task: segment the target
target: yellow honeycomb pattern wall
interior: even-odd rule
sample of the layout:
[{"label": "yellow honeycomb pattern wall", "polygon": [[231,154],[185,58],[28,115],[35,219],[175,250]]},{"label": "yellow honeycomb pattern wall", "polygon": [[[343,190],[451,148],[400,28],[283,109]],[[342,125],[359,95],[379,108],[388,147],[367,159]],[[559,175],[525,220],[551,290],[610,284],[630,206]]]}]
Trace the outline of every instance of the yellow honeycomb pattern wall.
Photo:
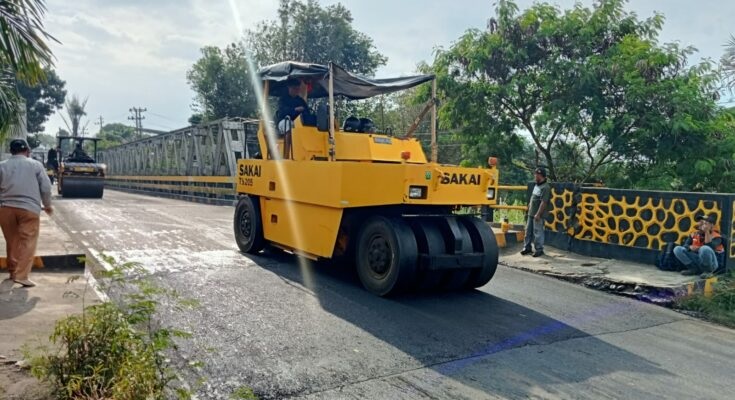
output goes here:
[{"label": "yellow honeycomb pattern wall", "polygon": [[552,208],[550,213],[551,221],[546,220],[545,227],[548,229],[559,232],[565,232],[571,235],[574,233],[573,223],[568,213],[573,204],[573,191],[565,188],[560,188],[552,187],[552,195],[551,200]]},{"label": "yellow honeycomb pattern wall", "polygon": [[[577,193],[576,213],[570,212],[574,204],[574,193],[568,189],[553,189],[551,202],[553,206],[550,219],[546,223],[547,229],[572,235],[578,239],[590,241],[659,250],[669,241],[680,243],[684,241],[695,225],[695,216],[701,214],[715,214],[719,222],[722,215],[722,210],[716,201],[710,200],[675,198],[658,198],[635,195],[618,195],[603,193]],[[730,249],[731,256],[735,256],[735,248],[731,244]]]}]

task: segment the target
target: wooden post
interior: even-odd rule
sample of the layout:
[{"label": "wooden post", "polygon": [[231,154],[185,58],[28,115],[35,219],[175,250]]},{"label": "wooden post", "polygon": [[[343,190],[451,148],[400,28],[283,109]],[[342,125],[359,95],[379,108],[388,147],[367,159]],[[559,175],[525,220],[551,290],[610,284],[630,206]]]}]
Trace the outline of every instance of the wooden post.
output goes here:
[{"label": "wooden post", "polygon": [[435,164],[438,160],[438,152],[437,133],[436,129],[437,125],[437,106],[436,97],[437,87],[436,78],[434,78],[432,82],[432,105],[431,128],[431,161]]},{"label": "wooden post", "polygon": [[334,161],[335,157],[335,138],[334,140],[335,133],[334,124],[335,126],[334,95],[333,69],[333,65],[330,61],[329,68],[328,94],[329,96],[329,157],[330,161]]}]

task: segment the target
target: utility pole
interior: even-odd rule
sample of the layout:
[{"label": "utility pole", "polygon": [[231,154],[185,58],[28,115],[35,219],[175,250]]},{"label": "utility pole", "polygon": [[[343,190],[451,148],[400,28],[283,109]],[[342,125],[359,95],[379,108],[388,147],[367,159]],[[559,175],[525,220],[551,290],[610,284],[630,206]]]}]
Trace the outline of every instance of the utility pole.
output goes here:
[{"label": "utility pole", "polygon": [[102,116],[101,115],[97,118],[99,118],[99,122],[95,122],[95,125],[99,125],[99,130],[98,137],[101,134],[104,121]]},{"label": "utility pole", "polygon": [[135,115],[133,115],[128,117],[129,120],[135,121],[135,125],[137,133],[137,137],[138,139],[142,138],[142,120],[146,118],[141,114],[147,111],[147,108],[133,107],[128,110]]}]

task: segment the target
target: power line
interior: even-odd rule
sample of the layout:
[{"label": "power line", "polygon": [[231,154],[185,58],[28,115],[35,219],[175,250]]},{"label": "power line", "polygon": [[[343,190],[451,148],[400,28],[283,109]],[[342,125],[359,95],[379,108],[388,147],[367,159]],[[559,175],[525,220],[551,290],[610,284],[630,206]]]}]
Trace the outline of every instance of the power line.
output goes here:
[{"label": "power line", "polygon": [[149,112],[149,114],[160,118],[165,119],[171,122],[180,123],[180,120],[175,120],[166,116],[152,112]]},{"label": "power line", "polygon": [[128,110],[135,115],[132,115],[127,118],[134,121],[137,133],[137,137],[140,138],[142,137],[142,120],[146,118],[141,114],[147,111],[147,109],[138,107],[139,108],[133,107]]},{"label": "power line", "polygon": [[150,122],[148,122],[147,125],[150,126],[155,126],[161,128],[163,128],[168,130],[172,130],[174,129],[169,126],[168,126],[156,123]]}]

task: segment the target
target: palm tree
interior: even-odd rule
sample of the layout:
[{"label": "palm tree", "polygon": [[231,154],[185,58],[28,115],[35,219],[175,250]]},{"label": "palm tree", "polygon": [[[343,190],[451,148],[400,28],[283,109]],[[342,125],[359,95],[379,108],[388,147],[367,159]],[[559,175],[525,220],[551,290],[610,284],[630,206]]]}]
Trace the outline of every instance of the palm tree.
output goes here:
[{"label": "palm tree", "polygon": [[722,68],[724,72],[725,81],[725,85],[731,90],[735,91],[735,36],[731,35],[729,42],[725,44],[725,52],[721,58],[721,62]]},{"label": "palm tree", "polygon": [[87,121],[82,127],[81,122],[82,118],[86,115],[86,110],[85,110],[88,99],[88,97],[81,101],[77,95],[73,95],[71,99],[66,101],[65,106],[68,117],[61,116],[68,129],[73,137],[83,136],[89,121]]},{"label": "palm tree", "polygon": [[44,78],[43,68],[53,64],[52,53],[45,41],[56,40],[43,29],[42,18],[46,11],[45,0],[1,0],[0,5],[0,137],[5,135],[12,124],[16,123],[22,107],[16,88],[16,78],[31,85]]}]

